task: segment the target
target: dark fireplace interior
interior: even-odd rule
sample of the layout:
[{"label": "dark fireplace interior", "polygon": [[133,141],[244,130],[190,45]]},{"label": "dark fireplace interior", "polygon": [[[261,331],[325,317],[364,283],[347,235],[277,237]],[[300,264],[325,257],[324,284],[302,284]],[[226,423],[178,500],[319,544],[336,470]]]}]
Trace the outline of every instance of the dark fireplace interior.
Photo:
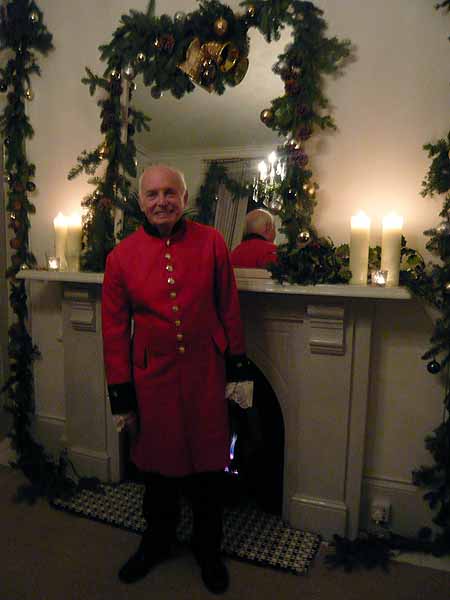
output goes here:
[{"label": "dark fireplace interior", "polygon": [[[241,409],[235,402],[230,402],[230,420],[231,428],[230,451],[231,464],[224,474],[224,499],[226,505],[234,507],[244,503],[253,505],[266,512],[281,515],[282,511],[284,456],[284,424],[281,410],[275,394],[266,378],[255,364],[251,362],[251,372],[254,383],[253,406],[249,409]],[[141,480],[140,474],[131,461],[127,459],[125,467],[125,479],[139,481]],[[124,456],[129,456],[129,444],[127,439],[123,447]]]},{"label": "dark fireplace interior", "polygon": [[241,409],[236,403],[231,403],[230,408],[231,423],[230,466],[226,475],[227,481],[225,498],[228,505],[248,501],[268,513],[282,514],[284,455],[284,424],[281,410],[275,394],[269,383],[257,366],[252,362],[251,367],[254,384],[253,406],[249,409]]}]

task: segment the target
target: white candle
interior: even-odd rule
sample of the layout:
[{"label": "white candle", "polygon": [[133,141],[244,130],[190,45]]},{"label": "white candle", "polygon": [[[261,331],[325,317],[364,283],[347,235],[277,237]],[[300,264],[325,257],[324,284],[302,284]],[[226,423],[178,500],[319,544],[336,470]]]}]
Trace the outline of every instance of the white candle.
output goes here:
[{"label": "white candle", "polygon": [[81,242],[82,226],[81,215],[78,214],[74,214],[67,218],[66,256],[69,271],[79,271],[79,261],[81,249]]},{"label": "white candle", "polygon": [[350,284],[357,285],[367,285],[369,245],[370,225],[370,218],[360,210],[358,214],[351,217],[350,257],[350,269],[352,273]]},{"label": "white candle", "polygon": [[403,224],[403,217],[399,216],[394,213],[391,213],[383,218],[382,233],[381,256],[381,270],[388,270],[388,276],[386,285],[390,287],[399,285],[400,256],[401,246],[401,240]]},{"label": "white candle", "polygon": [[65,253],[65,249],[67,233],[67,226],[66,217],[60,212],[53,220],[55,235],[55,256],[60,258],[60,267],[63,271],[66,267]]}]

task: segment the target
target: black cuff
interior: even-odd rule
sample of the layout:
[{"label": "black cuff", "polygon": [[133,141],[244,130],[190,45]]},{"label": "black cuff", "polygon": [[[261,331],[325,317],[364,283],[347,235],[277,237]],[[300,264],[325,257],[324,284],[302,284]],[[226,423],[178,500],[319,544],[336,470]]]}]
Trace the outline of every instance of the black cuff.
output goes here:
[{"label": "black cuff", "polygon": [[127,382],[125,383],[108,385],[108,393],[110,401],[111,409],[112,414],[125,414],[131,412],[136,412],[137,408],[137,403],[134,386],[132,382]]},{"label": "black cuff", "polygon": [[251,371],[251,363],[244,353],[240,355],[228,355],[226,358],[226,377],[227,381],[232,381],[234,382],[252,380]]}]

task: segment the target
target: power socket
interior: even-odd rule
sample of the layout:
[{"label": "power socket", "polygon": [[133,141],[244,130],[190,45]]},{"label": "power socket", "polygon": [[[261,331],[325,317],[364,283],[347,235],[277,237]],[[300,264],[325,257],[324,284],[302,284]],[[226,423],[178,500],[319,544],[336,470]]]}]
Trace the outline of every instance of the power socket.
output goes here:
[{"label": "power socket", "polygon": [[389,500],[382,498],[378,499],[374,499],[370,506],[370,516],[373,521],[378,524],[386,524],[390,521],[391,508],[391,504]]}]

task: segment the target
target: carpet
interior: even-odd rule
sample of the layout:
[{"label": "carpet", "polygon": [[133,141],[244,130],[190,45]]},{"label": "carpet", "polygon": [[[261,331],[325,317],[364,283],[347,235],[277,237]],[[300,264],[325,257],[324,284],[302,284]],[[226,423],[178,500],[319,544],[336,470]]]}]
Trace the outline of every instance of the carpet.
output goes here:
[{"label": "carpet", "polygon": [[[242,506],[224,509],[224,533],[222,551],[226,556],[260,565],[288,571],[298,575],[305,574],[318,550],[321,539],[317,534],[306,532],[292,528],[278,516],[266,513],[251,505]],[[83,490],[69,500],[56,499],[52,501],[52,507],[61,510],[138,533],[142,533],[146,527],[141,512],[144,485],[134,482],[126,482],[116,485],[101,485],[101,493],[88,490]],[[189,543],[192,527],[192,514],[188,504],[183,502],[181,517],[177,533],[178,540],[182,543]]]}]

